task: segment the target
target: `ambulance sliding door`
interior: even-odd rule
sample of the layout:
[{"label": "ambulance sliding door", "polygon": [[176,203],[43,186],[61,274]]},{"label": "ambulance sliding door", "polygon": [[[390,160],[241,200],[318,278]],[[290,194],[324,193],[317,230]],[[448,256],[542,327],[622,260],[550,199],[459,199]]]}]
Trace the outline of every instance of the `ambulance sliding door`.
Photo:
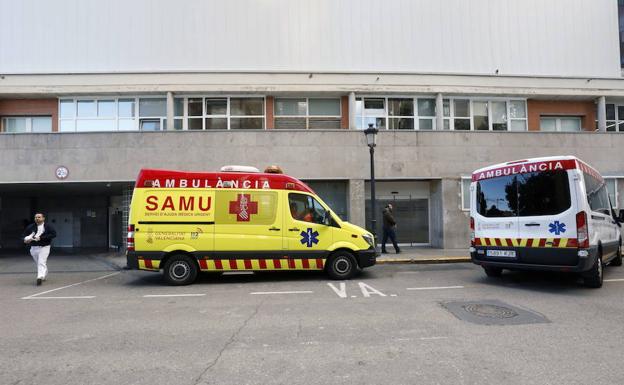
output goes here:
[{"label": "ambulance sliding door", "polygon": [[222,256],[243,257],[274,257],[282,253],[282,214],[279,208],[278,192],[262,190],[228,190],[216,190],[215,235],[214,234],[216,255],[218,258],[220,252]]}]

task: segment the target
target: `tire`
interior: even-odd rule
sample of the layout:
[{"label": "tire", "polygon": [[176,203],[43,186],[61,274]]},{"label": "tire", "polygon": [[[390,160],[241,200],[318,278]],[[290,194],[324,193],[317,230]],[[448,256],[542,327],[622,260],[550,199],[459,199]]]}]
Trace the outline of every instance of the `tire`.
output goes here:
[{"label": "tire", "polygon": [[164,280],[170,285],[177,286],[188,285],[192,283],[196,280],[198,273],[198,267],[196,262],[188,256],[178,254],[170,257],[165,264],[164,269]]},{"label": "tire", "polygon": [[584,274],[583,278],[585,286],[591,288],[598,288],[602,287],[603,281],[603,269],[602,256],[600,252],[595,263],[589,271]]},{"label": "tire", "polygon": [[352,254],[348,252],[344,251],[340,251],[335,253],[329,258],[327,263],[326,268],[327,273],[331,279],[338,280],[346,280],[350,279],[355,275],[358,270],[357,262]]},{"label": "tire", "polygon": [[483,268],[485,272],[488,277],[501,277],[503,269],[498,267],[484,266]]},{"label": "tire", "polygon": [[620,243],[617,250],[616,255],[612,260],[610,264],[612,266],[622,266],[622,258],[621,241]]}]

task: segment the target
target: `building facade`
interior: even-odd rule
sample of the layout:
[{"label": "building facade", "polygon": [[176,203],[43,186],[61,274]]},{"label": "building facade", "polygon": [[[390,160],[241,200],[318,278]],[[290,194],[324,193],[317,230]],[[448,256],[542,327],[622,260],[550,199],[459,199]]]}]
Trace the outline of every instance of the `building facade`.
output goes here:
[{"label": "building facade", "polygon": [[122,247],[133,181],[141,167],[215,171],[225,164],[253,165],[261,169],[272,163],[308,183],[342,217],[362,226],[370,224],[369,153],[362,130],[371,124],[380,130],[376,150],[377,208],[394,201],[400,243],[455,248],[468,246],[468,178],[473,170],[489,164],[536,156],[575,155],[595,166],[608,180],[613,205],[624,208],[624,145],[624,81],[621,64],[621,0],[488,1],[360,0],[175,1],[156,0],[93,2],[0,0],[0,13],[11,16],[0,27],[0,248],[20,247],[19,233],[35,211],[44,211],[59,230],[58,246],[89,248]]}]

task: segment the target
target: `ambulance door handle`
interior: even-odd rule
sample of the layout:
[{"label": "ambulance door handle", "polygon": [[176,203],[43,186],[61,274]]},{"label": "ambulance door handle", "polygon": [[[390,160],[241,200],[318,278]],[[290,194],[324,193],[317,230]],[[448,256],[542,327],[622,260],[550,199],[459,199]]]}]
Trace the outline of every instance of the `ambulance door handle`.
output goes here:
[{"label": "ambulance door handle", "polygon": [[278,231],[282,230],[280,228],[272,227],[268,229],[270,230],[268,231]]},{"label": "ambulance door handle", "polygon": [[540,226],[540,224],[538,223],[526,223],[525,226],[530,226],[528,227],[535,226]]},{"label": "ambulance door handle", "polygon": [[293,231],[300,231],[300,229],[298,228],[291,228],[288,230],[292,232]]}]

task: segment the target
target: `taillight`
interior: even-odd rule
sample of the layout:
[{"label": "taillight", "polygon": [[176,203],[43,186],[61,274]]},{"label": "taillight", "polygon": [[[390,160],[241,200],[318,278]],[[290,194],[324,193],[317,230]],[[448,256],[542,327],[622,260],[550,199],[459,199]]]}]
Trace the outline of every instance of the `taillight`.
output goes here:
[{"label": "taillight", "polygon": [[579,249],[580,248],[589,248],[589,240],[588,225],[587,216],[586,212],[582,211],[576,214],[577,239]]},{"label": "taillight", "polygon": [[127,237],[127,250],[132,251],[136,250],[135,249],[134,242],[134,232],[135,228],[133,224],[129,224],[127,230],[128,230]]},{"label": "taillight", "polygon": [[474,246],[475,244],[475,231],[474,218],[472,217],[470,217],[470,223],[471,241],[471,246]]}]

